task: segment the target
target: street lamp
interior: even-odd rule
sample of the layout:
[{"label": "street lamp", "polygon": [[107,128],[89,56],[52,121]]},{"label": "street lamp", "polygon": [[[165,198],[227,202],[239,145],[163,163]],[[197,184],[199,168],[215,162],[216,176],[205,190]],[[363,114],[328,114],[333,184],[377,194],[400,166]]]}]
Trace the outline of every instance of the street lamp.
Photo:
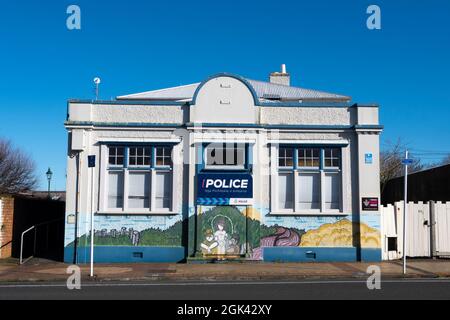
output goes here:
[{"label": "street lamp", "polygon": [[52,197],[50,195],[50,185],[53,173],[49,167],[48,170],[46,173],[47,178],[48,182],[48,198]]}]

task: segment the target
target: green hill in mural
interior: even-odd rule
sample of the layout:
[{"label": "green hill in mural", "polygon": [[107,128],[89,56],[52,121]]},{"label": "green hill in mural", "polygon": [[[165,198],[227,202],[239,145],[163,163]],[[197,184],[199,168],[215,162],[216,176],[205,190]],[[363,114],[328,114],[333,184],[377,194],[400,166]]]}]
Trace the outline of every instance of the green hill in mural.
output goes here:
[{"label": "green hill in mural", "polygon": [[172,226],[165,230],[157,229],[152,228],[144,230],[140,233],[141,235],[139,243],[140,246],[182,246],[182,221],[178,221]]},{"label": "green hill in mural", "polygon": [[[140,246],[182,246],[182,222],[178,221],[172,226],[165,230],[158,228],[150,228],[139,232],[135,231],[138,238],[134,239],[135,243],[133,243],[133,238],[132,234],[120,234],[120,232],[112,232],[111,230],[103,234],[97,231],[94,240],[96,246],[131,246],[135,245]],[[90,242],[90,235],[83,235],[78,242],[80,246],[89,246]],[[73,241],[72,243],[68,246],[73,246]]]},{"label": "green hill in mural", "polygon": [[[158,228],[149,228],[141,231],[125,230],[96,230],[94,242],[96,246],[185,246],[187,241],[187,237],[183,239],[183,221],[179,221],[165,230]],[[246,218],[242,212],[236,207],[212,207],[202,213],[200,218],[203,222],[197,221],[201,227],[199,228],[200,238],[211,228],[212,220],[217,216],[224,216],[229,218],[232,222],[233,227],[227,227],[232,230],[232,236],[236,236],[241,240],[246,239],[251,248],[255,248],[259,246],[260,238],[260,221],[249,218]],[[196,216],[194,215],[189,217],[188,226],[189,224],[189,240],[191,249],[194,245],[195,237]],[[90,242],[90,235],[83,235],[79,239],[78,246],[89,246]],[[276,230],[271,227],[263,227],[263,234],[271,234]],[[133,232],[137,234],[133,237]],[[74,246],[72,242],[69,246]]]}]

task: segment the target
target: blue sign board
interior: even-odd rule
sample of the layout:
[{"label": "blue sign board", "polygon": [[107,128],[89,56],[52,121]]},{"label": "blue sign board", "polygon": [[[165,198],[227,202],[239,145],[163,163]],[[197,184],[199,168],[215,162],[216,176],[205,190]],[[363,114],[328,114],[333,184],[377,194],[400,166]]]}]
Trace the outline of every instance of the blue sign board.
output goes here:
[{"label": "blue sign board", "polygon": [[88,167],[90,168],[94,168],[96,165],[96,156],[94,155],[89,155],[88,158]]},{"label": "blue sign board", "polygon": [[224,205],[245,203],[245,199],[253,199],[253,180],[251,174],[229,173],[202,173],[198,175],[197,184],[197,203],[205,205]]},{"label": "blue sign board", "polygon": [[403,165],[411,165],[413,164],[413,160],[411,159],[403,159],[402,162]]},{"label": "blue sign board", "polygon": [[373,154],[371,153],[366,153],[365,156],[365,163],[368,164],[372,164],[373,162]]}]

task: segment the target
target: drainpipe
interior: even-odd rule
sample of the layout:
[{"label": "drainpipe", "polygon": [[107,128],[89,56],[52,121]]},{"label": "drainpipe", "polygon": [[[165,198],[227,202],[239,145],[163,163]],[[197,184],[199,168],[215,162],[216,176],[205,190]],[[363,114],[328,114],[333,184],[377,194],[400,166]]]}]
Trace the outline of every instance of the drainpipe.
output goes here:
[{"label": "drainpipe", "polygon": [[74,252],[73,263],[77,265],[77,259],[78,239],[78,225],[79,213],[80,191],[80,178],[81,180],[80,174],[81,170],[80,169],[82,164],[82,160],[80,155],[82,151],[78,151],[80,152],[77,152],[77,162],[76,171],[77,169],[76,178],[76,192],[75,213],[75,231],[74,248]]}]

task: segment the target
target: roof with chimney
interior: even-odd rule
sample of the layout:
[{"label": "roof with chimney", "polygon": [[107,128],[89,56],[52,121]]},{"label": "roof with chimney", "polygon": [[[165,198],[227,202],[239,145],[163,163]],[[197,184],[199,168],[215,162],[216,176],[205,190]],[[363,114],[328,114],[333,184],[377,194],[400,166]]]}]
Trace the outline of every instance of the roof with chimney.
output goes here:
[{"label": "roof with chimney", "polygon": [[[260,102],[274,102],[278,101],[297,102],[307,101],[342,102],[348,102],[352,99],[348,96],[321,91],[290,86],[290,76],[285,70],[285,66],[282,66],[282,72],[275,72],[270,75],[270,82],[253,80],[237,76],[248,84],[254,91]],[[191,84],[149,91],[121,96],[117,97],[118,100],[135,100],[158,101],[183,101],[187,102],[192,101],[198,88],[203,84],[199,82]]]}]

